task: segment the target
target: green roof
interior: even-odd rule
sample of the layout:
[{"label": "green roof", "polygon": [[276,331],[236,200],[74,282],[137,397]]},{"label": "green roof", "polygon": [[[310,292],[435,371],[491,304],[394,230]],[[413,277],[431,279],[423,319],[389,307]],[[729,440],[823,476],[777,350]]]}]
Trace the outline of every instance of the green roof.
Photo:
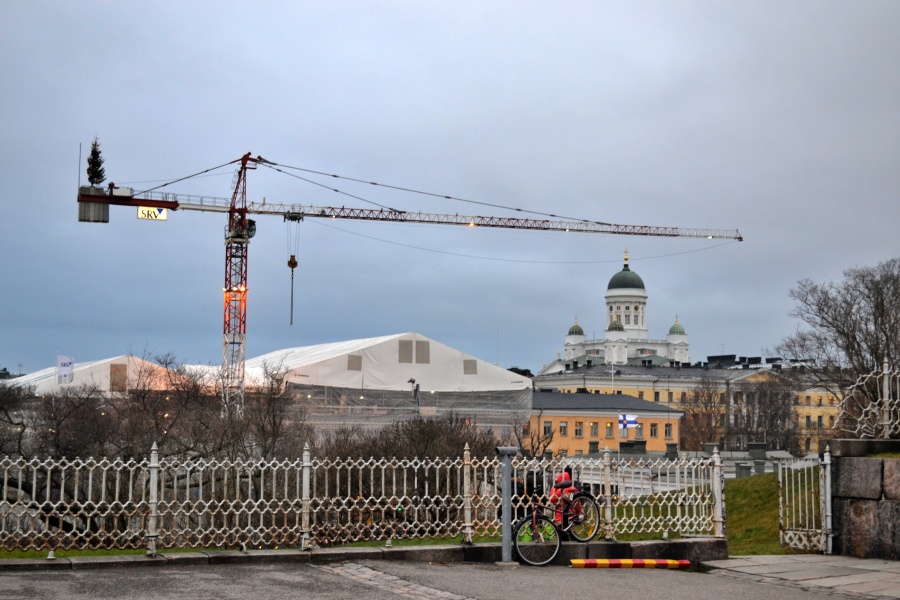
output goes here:
[{"label": "green roof", "polygon": [[608,290],[617,289],[645,289],[644,283],[639,275],[630,270],[627,261],[622,270],[614,275],[610,280],[608,286]]},{"label": "green roof", "polygon": [[574,325],[568,330],[568,335],[584,335],[584,332],[582,328],[578,323],[576,318]]},{"label": "green roof", "polygon": [[668,334],[671,335],[687,335],[682,325],[679,324],[677,318],[675,324],[670,327]]}]

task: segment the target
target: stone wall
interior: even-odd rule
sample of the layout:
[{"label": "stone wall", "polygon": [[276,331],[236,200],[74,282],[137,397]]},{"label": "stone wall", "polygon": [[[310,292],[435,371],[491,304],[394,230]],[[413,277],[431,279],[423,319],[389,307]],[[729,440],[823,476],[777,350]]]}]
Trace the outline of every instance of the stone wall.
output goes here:
[{"label": "stone wall", "polygon": [[864,558],[900,559],[900,458],[876,458],[859,454],[900,452],[900,441],[880,441],[872,447],[857,440],[829,440],[833,457],[832,476],[833,553]]}]

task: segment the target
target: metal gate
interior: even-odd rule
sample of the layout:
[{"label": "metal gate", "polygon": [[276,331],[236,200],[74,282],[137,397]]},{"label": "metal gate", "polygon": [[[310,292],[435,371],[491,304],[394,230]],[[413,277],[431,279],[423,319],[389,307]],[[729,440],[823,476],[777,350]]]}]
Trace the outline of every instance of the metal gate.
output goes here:
[{"label": "metal gate", "polygon": [[778,461],[780,544],[789,548],[810,552],[818,552],[831,555],[832,549],[831,469],[831,457],[830,452],[827,447],[823,458],[814,457]]}]

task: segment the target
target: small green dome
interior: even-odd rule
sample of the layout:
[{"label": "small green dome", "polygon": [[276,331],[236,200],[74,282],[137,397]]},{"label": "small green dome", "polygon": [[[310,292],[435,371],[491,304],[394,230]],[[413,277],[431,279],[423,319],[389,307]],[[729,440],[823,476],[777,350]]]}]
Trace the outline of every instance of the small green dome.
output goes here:
[{"label": "small green dome", "polygon": [[568,335],[579,335],[583,336],[584,332],[582,328],[578,323],[577,317],[573,326],[568,330]]},{"label": "small green dome", "polygon": [[617,331],[624,332],[625,330],[623,325],[618,319],[614,319],[610,324],[606,331]]},{"label": "small green dome", "polygon": [[687,335],[682,325],[679,324],[677,316],[676,318],[675,324],[671,326],[669,330],[668,335]]},{"label": "small green dome", "polygon": [[608,290],[617,289],[645,289],[644,283],[639,275],[629,269],[628,258],[626,253],[624,265],[622,270],[614,275],[610,280],[608,286]]}]

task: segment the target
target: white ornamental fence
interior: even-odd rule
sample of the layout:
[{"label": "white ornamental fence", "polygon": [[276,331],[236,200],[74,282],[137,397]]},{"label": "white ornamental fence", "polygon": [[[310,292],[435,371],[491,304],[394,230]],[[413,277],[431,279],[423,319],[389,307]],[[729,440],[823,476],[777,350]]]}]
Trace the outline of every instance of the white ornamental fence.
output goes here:
[{"label": "white ornamental fence", "polygon": [[799,459],[781,460],[777,464],[779,491],[779,516],[780,544],[786,547],[801,551],[831,554],[833,534],[832,528],[831,469],[831,453],[827,446],[823,458],[811,457]]},{"label": "white ornamental fence", "polygon": [[[315,459],[306,448],[301,460],[159,459],[155,444],[148,460],[40,459],[0,458],[0,547],[7,550],[132,549],[145,548],[152,556],[158,549],[231,547],[262,548],[325,546],[365,540],[393,540],[413,538],[454,538],[463,543],[499,539],[501,526],[498,516],[501,501],[500,458],[472,458],[467,445],[462,457],[443,459]],[[519,480],[540,484],[539,495],[567,465],[573,468],[575,479],[594,493],[603,506],[604,536],[609,539],[620,533],[655,533],[661,536],[724,536],[723,474],[717,452],[710,458],[660,460],[647,457],[613,458],[607,451],[599,458],[515,459],[512,465]],[[522,488],[512,502],[521,514],[528,503]]]}]

